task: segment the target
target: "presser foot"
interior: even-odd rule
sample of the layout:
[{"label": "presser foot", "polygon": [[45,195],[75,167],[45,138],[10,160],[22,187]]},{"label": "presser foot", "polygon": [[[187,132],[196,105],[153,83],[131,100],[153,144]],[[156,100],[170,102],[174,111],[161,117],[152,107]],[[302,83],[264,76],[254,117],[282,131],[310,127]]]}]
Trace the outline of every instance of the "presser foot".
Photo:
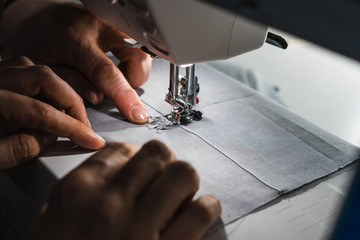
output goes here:
[{"label": "presser foot", "polygon": [[174,121],[172,114],[168,114],[168,115],[151,118],[150,124],[151,128],[153,128],[159,130],[167,130],[179,125],[181,125],[189,123],[193,120],[198,121],[202,119],[202,113],[199,111],[195,111],[194,109],[191,113],[191,117],[189,116],[185,117],[181,117],[178,121]]},{"label": "presser foot", "polygon": [[171,113],[163,117],[165,117],[170,122],[174,125],[178,125],[190,123],[193,119],[197,121],[202,119],[202,113],[199,111],[193,110],[193,107],[198,104],[199,100],[197,96],[199,92],[200,88],[198,83],[198,79],[195,75],[195,65],[193,64],[185,67],[185,76],[179,75],[180,67],[171,63],[170,64],[170,78],[168,92],[165,97],[165,101],[171,105]]},{"label": "presser foot", "polygon": [[171,112],[173,113],[163,116],[166,118],[175,125],[181,125],[189,123],[193,120],[198,121],[202,119],[202,114],[200,111],[192,110],[190,112],[186,113],[182,112],[184,113]]}]

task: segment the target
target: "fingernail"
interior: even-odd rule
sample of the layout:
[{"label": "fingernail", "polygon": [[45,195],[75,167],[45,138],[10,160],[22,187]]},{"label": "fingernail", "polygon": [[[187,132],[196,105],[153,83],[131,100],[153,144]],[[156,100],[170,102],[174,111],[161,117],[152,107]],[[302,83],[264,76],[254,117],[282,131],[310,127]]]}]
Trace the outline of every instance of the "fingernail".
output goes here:
[{"label": "fingernail", "polygon": [[97,103],[96,99],[97,101],[96,94],[95,95],[94,91],[92,91],[89,89],[86,88],[82,90],[83,97],[88,101],[95,105],[97,104]]},{"label": "fingernail", "polygon": [[140,123],[140,124],[148,122],[149,118],[147,110],[144,107],[137,105],[133,107],[131,111],[132,118],[133,118],[135,123]]}]

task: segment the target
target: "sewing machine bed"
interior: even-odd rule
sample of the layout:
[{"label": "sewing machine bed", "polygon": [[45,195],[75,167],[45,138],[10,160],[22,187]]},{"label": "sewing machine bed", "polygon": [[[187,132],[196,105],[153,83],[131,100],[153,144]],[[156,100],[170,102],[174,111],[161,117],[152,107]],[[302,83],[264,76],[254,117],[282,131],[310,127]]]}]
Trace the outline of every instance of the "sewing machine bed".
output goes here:
[{"label": "sewing machine bed", "polygon": [[[200,174],[200,190],[198,194],[210,193],[219,198],[222,204],[222,223],[227,224],[249,213],[253,210],[284,194],[336,171],[358,159],[360,153],[358,148],[328,133],[293,113],[285,107],[266,98],[232,78],[204,64],[198,64],[195,70],[200,82],[199,104],[197,109],[203,113],[203,120],[165,130],[157,130],[151,125],[135,125],[128,122],[108,100],[98,106],[87,106],[88,115],[94,130],[108,141],[119,141],[143,144],[152,139],[158,139],[167,144],[176,154],[179,159],[190,162]],[[144,86],[137,90],[151,117],[169,114],[170,106],[163,100],[168,87],[169,63],[162,60],[155,60],[149,80]],[[39,159],[58,177],[62,177],[92,153],[83,154],[77,149],[70,149],[59,148],[55,146]]]}]

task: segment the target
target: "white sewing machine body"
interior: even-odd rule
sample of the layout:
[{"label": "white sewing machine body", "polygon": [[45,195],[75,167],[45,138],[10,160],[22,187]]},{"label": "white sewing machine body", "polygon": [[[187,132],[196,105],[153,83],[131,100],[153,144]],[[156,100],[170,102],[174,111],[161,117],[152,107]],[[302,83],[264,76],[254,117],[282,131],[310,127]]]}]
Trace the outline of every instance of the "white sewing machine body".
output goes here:
[{"label": "white sewing machine body", "polygon": [[[195,72],[194,63],[213,60],[226,59],[261,47],[267,37],[267,27],[256,24],[223,10],[198,1],[188,0],[108,0],[81,0],[92,12],[131,37],[123,40],[125,45],[133,47],[139,47],[150,55],[162,57],[170,62],[170,80],[168,92],[164,100],[171,105],[171,113],[159,122],[165,122],[164,126],[171,127],[175,125],[188,123],[192,121],[201,119],[201,113],[193,109],[198,101],[197,95],[200,89]],[[179,65],[191,64],[187,67],[185,76],[179,76]]]},{"label": "white sewing machine body", "polygon": [[248,20],[202,2],[191,0],[134,0],[130,1],[124,0],[81,0],[87,8],[110,24],[116,27],[139,43],[137,46],[144,46],[152,53],[177,65],[191,64],[199,62],[229,58],[258,48],[262,46],[267,36],[267,27],[251,22]]}]

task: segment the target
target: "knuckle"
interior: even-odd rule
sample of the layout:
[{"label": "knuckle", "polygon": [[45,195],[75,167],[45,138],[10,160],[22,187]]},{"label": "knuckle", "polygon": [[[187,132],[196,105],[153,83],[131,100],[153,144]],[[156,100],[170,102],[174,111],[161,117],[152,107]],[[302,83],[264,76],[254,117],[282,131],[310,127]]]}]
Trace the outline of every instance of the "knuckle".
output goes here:
[{"label": "knuckle", "polygon": [[118,82],[113,82],[110,89],[112,90],[111,94],[113,98],[118,99],[123,99],[128,102],[126,103],[130,106],[135,104],[138,100],[136,91],[132,88],[130,86],[126,81],[122,82],[123,81],[116,81]]},{"label": "knuckle", "polygon": [[46,75],[46,76],[54,74],[52,73],[54,72],[50,69],[51,68],[45,65],[34,65],[30,67],[32,70],[38,74]]},{"label": "knuckle", "polygon": [[155,140],[151,140],[144,145],[141,151],[144,154],[151,156],[158,161],[170,162],[171,161],[175,159],[174,153],[163,143],[161,141]]},{"label": "knuckle", "polygon": [[77,99],[78,104],[81,104],[79,105],[85,109],[84,102],[83,98],[78,94],[79,93],[74,92],[74,93],[76,97],[76,101]]},{"label": "knuckle", "polygon": [[111,62],[104,61],[102,62],[97,64],[92,71],[91,74],[93,80],[95,85],[101,85],[102,82],[101,81],[102,79],[106,79],[109,81],[116,79],[118,77],[117,74],[119,71],[117,67]]},{"label": "knuckle", "polygon": [[33,114],[33,118],[28,120],[29,124],[29,127],[32,128],[37,128],[42,127],[43,124],[45,120],[49,118],[53,113],[54,115],[54,108],[47,104],[42,102],[35,102],[34,100],[34,104],[35,112],[37,112]]},{"label": "knuckle", "polygon": [[101,151],[120,152],[121,154],[122,155],[126,157],[130,157],[134,155],[134,154],[139,148],[139,146],[135,144],[127,143],[116,142],[112,142],[107,144],[106,145]]},{"label": "knuckle", "polygon": [[50,105],[43,103],[37,105],[37,109],[38,113],[41,117],[42,118],[49,115],[52,111],[52,107]]},{"label": "knuckle", "polygon": [[33,66],[34,64],[28,57],[24,56],[19,56],[15,58],[15,60],[19,65],[24,66]]},{"label": "knuckle", "polygon": [[33,137],[30,136],[25,134],[19,134],[14,137],[11,145],[12,147],[13,155],[17,164],[19,164],[27,160],[29,160],[35,157],[40,153],[40,149],[38,144]]},{"label": "knuckle", "polygon": [[98,167],[102,169],[109,169],[113,168],[115,162],[119,161],[122,162],[127,159],[131,157],[135,154],[139,147],[137,145],[128,143],[113,142],[105,144],[105,147],[100,150],[88,159],[84,164],[96,165]]},{"label": "knuckle", "polygon": [[203,222],[208,221],[209,225],[213,221],[218,217],[220,216],[221,210],[221,206],[220,202],[217,198],[212,195],[208,194],[209,195],[204,195],[200,197],[197,201],[195,201],[193,206],[196,214]]},{"label": "knuckle", "polygon": [[92,190],[94,186],[94,180],[93,176],[90,175],[84,171],[76,170],[74,171],[73,171],[60,181],[56,186],[54,190],[55,191],[57,195],[62,196],[62,199],[72,198],[74,201],[78,201],[84,199],[84,196],[86,199],[86,194],[92,192]]},{"label": "knuckle", "polygon": [[33,83],[33,88],[38,88],[42,85],[46,83],[50,80],[54,80],[56,77],[55,73],[47,66],[43,65],[31,65],[27,67],[27,68],[29,72],[29,75],[33,76],[33,80],[32,85]]},{"label": "knuckle", "polygon": [[97,65],[93,70],[91,74],[91,79],[95,86],[106,93],[107,96],[111,99],[117,99],[123,101],[123,106],[128,106],[129,108],[138,101],[138,97],[135,90],[131,87],[124,77],[119,69],[114,63],[110,62],[110,63],[105,62]]},{"label": "knuckle", "polygon": [[[152,172],[160,172],[164,171],[170,163],[175,161],[175,156],[170,149],[165,146],[164,144],[159,141],[154,140],[145,144],[130,161],[130,164],[134,163],[138,169],[144,169],[144,171],[151,169]],[[141,162],[141,164],[138,163]]]},{"label": "knuckle", "polygon": [[[86,112],[83,98],[74,90],[72,88],[68,88],[70,89],[70,91],[65,93],[70,99],[71,97],[72,102],[72,106],[70,107],[77,107],[75,108],[84,112]],[[63,83],[65,83],[64,81]]]},{"label": "knuckle", "polygon": [[207,225],[211,223],[213,218],[214,218],[213,213],[213,211],[207,206],[203,204],[200,203],[202,202],[195,202],[193,207],[192,210],[194,216],[197,216],[197,219],[201,222]]},{"label": "knuckle", "polygon": [[199,186],[199,178],[198,174],[194,168],[188,163],[181,161],[177,161],[170,166],[168,170],[169,171],[172,178],[177,179],[184,182],[189,186],[193,187],[197,190]]}]

